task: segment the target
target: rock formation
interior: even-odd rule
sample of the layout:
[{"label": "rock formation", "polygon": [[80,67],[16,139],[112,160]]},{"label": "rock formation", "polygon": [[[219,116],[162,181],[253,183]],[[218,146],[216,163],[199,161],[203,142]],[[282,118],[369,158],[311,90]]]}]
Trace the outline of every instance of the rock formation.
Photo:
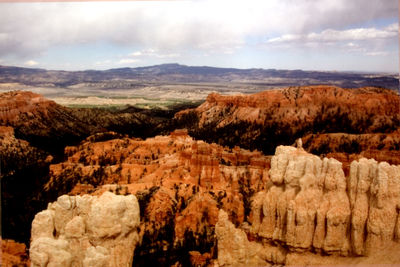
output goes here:
[{"label": "rock formation", "polygon": [[400,165],[400,127],[398,130],[390,133],[380,133],[358,134],[339,133],[317,134],[311,134],[307,135],[302,138],[304,149],[311,153],[335,158],[342,162],[346,174],[348,174],[350,163],[363,157],[377,160],[378,162],[385,161],[391,164]]},{"label": "rock formation", "polygon": [[[174,132],[169,136],[159,136],[145,140],[126,138],[94,142],[91,137],[76,147],[66,147],[68,158],[65,162],[49,166],[51,177],[46,187],[48,191],[61,190],[72,195],[85,193],[96,194],[105,190],[136,194],[141,205],[143,241],[137,255],[143,255],[162,250],[175,251],[187,256],[189,251],[210,252],[215,243],[214,228],[218,218],[218,209],[223,208],[229,211],[230,219],[237,225],[245,221],[250,211],[250,205],[248,201],[252,195],[262,189],[268,178],[269,158],[256,151],[252,152],[238,148],[230,149],[216,145],[194,140],[183,130]],[[120,185],[112,189],[100,185],[114,183]]]},{"label": "rock formation", "polygon": [[342,132],[358,134],[373,133],[391,133],[400,127],[400,96],[393,91],[377,88],[344,89],[332,86],[305,86],[303,87],[292,87],[266,91],[251,95],[244,95],[226,96],[215,93],[209,95],[204,103],[195,109],[181,111],[175,115],[175,121],[179,126],[188,128],[191,136],[210,142],[217,142],[222,145],[232,146],[237,145],[244,148],[261,150],[266,154],[273,154],[277,145],[291,145],[298,138],[310,133],[335,133]]},{"label": "rock formation", "polygon": [[122,196],[107,192],[98,197],[88,195],[80,196],[60,196],[56,202],[49,204],[48,209],[37,214],[32,222],[30,256],[32,266],[113,266],[131,266],[135,247],[139,240],[138,229],[140,220],[138,203],[134,195]]},{"label": "rock formation", "polygon": [[18,138],[22,138],[36,146],[53,153],[58,152],[58,149],[63,149],[67,144],[77,143],[90,135],[109,130],[116,130],[121,133],[126,134],[132,134],[136,136],[150,135],[156,126],[160,121],[148,115],[137,112],[135,110],[127,112],[112,112],[100,109],[75,109],[62,106],[37,94],[27,91],[10,91],[12,92],[0,93],[0,126],[9,126],[13,127]]},{"label": "rock formation", "polygon": [[[33,263],[97,265],[118,260],[113,256],[122,254],[122,247],[113,242],[121,241],[135,256],[136,265],[208,265],[218,258],[219,265],[310,264],[349,264],[366,259],[365,263],[399,263],[399,205],[398,166],[388,164],[398,164],[400,133],[399,96],[390,91],[376,88],[365,88],[350,90],[327,86],[313,86],[272,90],[249,96],[223,96],[213,93],[201,107],[177,114],[173,122],[151,132],[184,126],[189,130],[177,130],[168,135],[140,140],[135,134],[155,125],[141,127],[146,120],[133,114],[62,107],[35,94],[20,92],[0,93],[0,152],[2,163],[2,210],[6,212],[4,237],[28,244],[29,233],[26,229],[36,213],[65,193],[45,211],[37,215],[32,230],[31,256]],[[108,228],[110,235],[90,227],[98,220],[114,218],[109,211],[99,211],[99,219],[88,211],[82,216],[78,203],[88,201],[92,206],[110,191],[118,195],[136,195],[140,209],[140,221],[129,229],[129,240],[141,240],[140,244],[124,239],[124,229]],[[293,144],[299,148],[278,146],[275,157],[263,155],[272,152],[278,144]],[[65,155],[53,151],[53,145],[64,151]],[[323,159],[308,152],[328,157]],[[128,253],[123,261],[129,264]],[[249,151],[235,145],[253,149]],[[105,132],[113,127],[114,132]]]},{"label": "rock formation", "polygon": [[[300,255],[305,253],[316,264],[326,264],[325,257],[349,256],[370,256],[388,246],[400,248],[399,244],[392,244],[399,240],[400,174],[400,166],[390,165],[384,162],[378,163],[374,160],[361,159],[350,164],[350,176],[345,178],[341,162],[331,158],[322,159],[303,150],[290,147],[278,146],[275,155],[271,160],[270,179],[271,183],[267,189],[256,194],[252,201],[251,228],[247,231],[237,229],[229,222],[225,213],[220,211],[216,231],[218,242],[218,261],[221,266],[228,265],[247,264],[260,265],[268,263],[273,264],[298,264],[295,260]],[[336,258],[336,264],[342,262]]]}]

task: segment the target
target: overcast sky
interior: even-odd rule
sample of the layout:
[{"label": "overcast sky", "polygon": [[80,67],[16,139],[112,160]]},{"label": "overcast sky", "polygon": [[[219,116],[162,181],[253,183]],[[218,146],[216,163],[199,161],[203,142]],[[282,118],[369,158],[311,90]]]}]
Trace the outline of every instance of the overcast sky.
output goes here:
[{"label": "overcast sky", "polygon": [[189,65],[204,65],[222,67],[296,69],[315,70],[342,70],[384,72],[399,72],[398,31],[398,0],[262,0],[258,1],[246,0],[239,1],[229,0],[191,1],[96,2],[44,3],[0,3],[0,65],[10,65],[40,68],[73,70],[98,69],[145,66],[171,62]]}]

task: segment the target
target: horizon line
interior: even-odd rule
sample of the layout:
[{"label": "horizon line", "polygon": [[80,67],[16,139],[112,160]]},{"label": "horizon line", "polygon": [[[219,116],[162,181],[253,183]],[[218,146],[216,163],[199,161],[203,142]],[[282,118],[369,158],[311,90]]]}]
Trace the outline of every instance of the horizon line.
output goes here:
[{"label": "horizon line", "polygon": [[[176,65],[186,67],[203,67],[221,69],[249,70],[269,70],[292,71],[317,72],[326,72],[349,73],[372,74],[388,74],[393,75],[400,76],[400,73],[395,72],[383,71],[373,71],[351,70],[327,70],[305,69],[298,69],[300,68],[294,69],[276,68],[270,67],[272,68],[254,67],[247,68],[229,67],[221,67],[206,65],[188,65],[175,62],[170,63],[164,63],[152,65],[147,65],[132,67],[127,66],[125,67],[112,68],[100,69],[76,69],[74,70],[56,69],[40,67],[27,66],[7,65],[0,64],[0,67],[11,67],[29,69],[35,70],[56,71],[74,72],[95,71],[105,71],[123,69],[127,69],[146,68],[159,66],[172,65]],[[128,0],[115,0],[118,1],[130,1]],[[145,0],[148,1],[154,1],[152,0]],[[106,0],[100,0],[103,1],[108,1]],[[169,1],[165,0],[163,1]]]}]

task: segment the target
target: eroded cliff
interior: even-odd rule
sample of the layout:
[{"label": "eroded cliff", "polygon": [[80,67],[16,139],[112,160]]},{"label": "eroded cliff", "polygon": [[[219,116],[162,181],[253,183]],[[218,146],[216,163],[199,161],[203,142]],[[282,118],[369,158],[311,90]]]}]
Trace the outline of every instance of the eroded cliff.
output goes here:
[{"label": "eroded cliff", "polygon": [[[380,133],[391,133],[397,130],[400,124],[400,96],[393,91],[377,88],[344,89],[333,86],[303,86],[264,91],[256,94],[246,95],[226,96],[214,93],[209,95],[204,103],[195,109],[185,110],[176,114],[174,122],[181,127],[187,127],[191,136],[210,142],[216,142],[222,145],[237,146],[249,149],[257,149],[272,156],[277,145],[291,145],[295,140],[308,134],[329,133],[349,133],[353,134]],[[352,153],[351,146],[346,147],[344,153]],[[315,153],[320,151],[315,149]]]},{"label": "eroded cliff", "polygon": [[[89,193],[95,198],[108,191],[121,195],[136,195],[140,209],[140,230],[135,230],[141,242],[129,249],[134,255],[134,265],[211,265],[218,259],[220,265],[314,264],[399,263],[399,190],[398,179],[399,167],[384,162],[399,164],[399,97],[392,92],[375,88],[348,90],[325,86],[316,86],[270,91],[251,96],[223,96],[212,94],[200,108],[178,114],[173,126],[190,125],[188,131],[178,129],[167,136],[159,136],[143,140],[127,136],[124,131],[104,132],[111,124],[121,131],[126,124],[135,129],[136,118],[130,115],[114,116],[108,112],[87,110],[76,112],[53,104],[37,95],[30,95],[12,112],[1,109],[4,118],[0,124],[13,126],[0,127],[0,145],[3,171],[2,184],[2,205],[8,216],[2,218],[9,238],[24,242],[29,239],[29,231],[25,231],[36,212],[44,208],[44,204],[68,193],[70,197],[60,199],[61,207],[67,199],[71,199],[72,213],[76,215],[77,198]],[[101,264],[103,259],[110,260],[111,250],[85,247],[79,252],[70,248],[81,239],[86,246],[89,236],[87,222],[54,212],[58,204],[53,203],[48,212],[56,231],[36,247],[32,242],[33,253],[44,250],[44,254],[30,254],[37,262],[55,259],[50,252],[54,246],[64,257],[64,264]],[[76,141],[94,132],[101,132],[84,139],[78,146],[66,146],[64,157],[53,158],[45,149],[50,143],[39,148],[23,139],[41,135],[45,140],[57,131],[74,134],[75,126],[78,134]],[[291,147],[279,147],[273,159],[256,150],[251,151],[233,146],[238,144],[272,153],[280,142],[292,144],[297,136],[303,136],[304,150]],[[52,141],[63,148],[67,143],[57,134]],[[6,96],[18,100],[24,93],[15,92]],[[65,235],[70,229],[83,234]],[[209,142],[197,140],[189,136],[187,132]],[[312,151],[325,159],[306,153]],[[57,227],[55,221],[66,225]],[[110,239],[120,240],[117,234]]]},{"label": "eroded cliff", "polygon": [[[400,259],[398,255],[400,218],[399,214],[400,200],[400,167],[383,162],[379,163],[372,159],[361,159],[350,164],[350,174],[346,179],[340,162],[332,158],[320,158],[299,148],[279,146],[271,162],[270,183],[267,189],[259,192],[253,197],[250,221],[251,227],[247,229],[237,229],[229,221],[224,212],[220,211],[216,231],[218,242],[218,261],[220,265],[273,264],[345,264],[361,262],[370,263],[398,263]],[[391,258],[384,259],[385,250],[388,246],[393,254]],[[355,256],[366,256],[356,260]]]},{"label": "eroded cliff", "polygon": [[[218,211],[221,207],[227,210],[232,221],[237,225],[244,222],[250,211],[250,197],[256,192],[263,189],[268,178],[269,157],[263,156],[261,152],[244,150],[239,148],[229,149],[216,145],[194,140],[184,131],[175,131],[169,136],[160,136],[143,140],[124,138],[95,142],[94,138],[89,138],[78,147],[66,147],[67,161],[50,166],[51,179],[45,188],[50,191],[69,193],[73,195],[85,193],[98,194],[106,190],[110,190],[123,194],[135,194],[138,198],[141,207],[142,229],[141,234],[143,241],[137,251],[138,261],[145,260],[151,261],[163,257],[172,264],[176,261],[190,261],[189,252],[211,253],[215,244],[214,228],[218,218]],[[104,184],[119,184],[111,187]]]},{"label": "eroded cliff", "polygon": [[84,108],[78,109],[65,107],[43,97],[44,96],[27,91],[12,91],[10,92],[0,93],[0,126],[10,126],[14,128],[16,137],[28,141],[35,146],[52,153],[57,153],[62,152],[65,146],[78,143],[85,138],[93,134],[110,130],[118,131],[123,134],[129,134],[142,137],[154,134],[154,129],[161,121],[153,116],[142,113],[135,109],[123,111],[114,111],[92,108],[93,109]]}]

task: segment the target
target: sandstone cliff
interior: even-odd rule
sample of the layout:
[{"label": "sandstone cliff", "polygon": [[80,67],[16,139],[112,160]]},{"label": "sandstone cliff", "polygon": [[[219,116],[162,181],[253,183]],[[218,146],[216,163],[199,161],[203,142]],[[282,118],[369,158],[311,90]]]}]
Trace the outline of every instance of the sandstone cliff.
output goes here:
[{"label": "sandstone cliff", "polygon": [[[280,146],[271,161],[271,168],[269,172],[271,182],[268,188],[256,194],[253,199],[249,229],[237,229],[228,220],[224,212],[220,211],[216,231],[218,242],[218,261],[220,265],[271,264],[343,264],[355,263],[354,256],[367,256],[358,260],[370,263],[399,263],[399,234],[400,217],[399,213],[400,201],[400,167],[383,162],[379,163],[372,159],[361,159],[350,164],[350,175],[346,179],[340,162],[331,158],[322,158],[309,154],[302,149]],[[387,255],[384,250],[391,247],[392,257],[386,259],[381,255]],[[337,256],[347,256],[347,258]]]},{"label": "sandstone cliff", "polygon": [[64,146],[70,144],[77,143],[92,134],[109,130],[115,130],[122,133],[138,136],[148,135],[152,134],[156,126],[160,121],[148,115],[137,112],[135,110],[127,112],[115,112],[99,109],[74,109],[65,107],[57,104],[53,101],[49,100],[38,94],[27,91],[11,91],[13,92],[0,93],[0,126],[10,126],[14,128],[17,137],[29,141],[31,144],[53,153],[63,150]]},{"label": "sandstone cliff", "polygon": [[[29,240],[28,228],[34,214],[63,194],[69,193],[70,197],[60,199],[61,207],[67,199],[88,198],[78,195],[91,194],[94,200],[108,190],[121,195],[136,195],[140,208],[140,229],[137,233],[140,244],[135,245],[135,265],[208,265],[218,256],[220,265],[308,264],[399,263],[399,217],[398,167],[383,162],[398,164],[400,135],[399,126],[399,97],[390,91],[374,88],[347,90],[334,87],[318,86],[269,91],[251,96],[221,96],[213,93],[201,107],[177,115],[172,127],[189,126],[188,132],[208,142],[192,139],[185,130],[177,130],[167,136],[159,136],[143,140],[127,136],[123,130],[126,125],[133,129],[138,125],[133,115],[114,115],[104,111],[74,110],[61,107],[36,95],[17,92],[1,95],[0,99],[15,99],[18,104],[7,104],[1,109],[4,120],[0,122],[0,138],[0,152],[4,174],[2,181],[3,196],[2,209],[8,215],[3,217],[5,233],[19,242]],[[82,229],[81,219],[59,214],[54,218],[54,233],[37,246],[32,242],[33,253],[48,250],[50,254],[30,254],[37,261],[53,260],[52,252],[64,255],[65,262],[89,264],[111,258],[109,249],[83,247],[77,259],[72,244],[81,237],[65,236],[67,231]],[[305,150],[280,147],[273,159],[256,150],[250,151],[234,145],[238,144],[270,153],[280,143],[291,144],[302,135]],[[48,154],[43,148],[57,144],[61,149],[71,141],[62,137],[73,135],[77,141],[99,130],[76,146],[66,146],[64,157]],[[90,233],[85,223],[82,239],[90,240]],[[69,228],[58,227],[55,221],[65,221]],[[47,213],[54,215],[57,205],[53,203]],[[104,132],[111,125],[117,126],[117,132]],[[33,146],[43,141],[51,140],[40,148]],[[331,158],[323,159],[306,152],[310,152]],[[75,217],[77,204],[71,211]],[[58,253],[52,250],[54,244]]]},{"label": "sandstone cliff", "polygon": [[[175,131],[169,136],[159,136],[145,140],[125,138],[95,142],[90,138],[78,146],[66,148],[67,161],[49,166],[51,177],[46,187],[50,191],[78,194],[86,193],[97,194],[109,190],[123,194],[131,193],[137,196],[141,207],[142,229],[141,233],[143,241],[137,252],[141,258],[150,261],[157,257],[170,257],[175,254],[170,261],[179,260],[186,257],[189,262],[189,251],[210,252],[215,245],[214,227],[218,218],[218,209],[223,208],[229,211],[230,218],[237,226],[244,222],[250,211],[250,196],[264,188],[268,178],[269,158],[256,151],[252,152],[238,148],[230,149],[216,145],[194,140],[184,131]],[[111,183],[119,184],[113,188],[100,186]],[[168,255],[163,255],[161,251],[168,251]]]},{"label": "sandstone cliff", "polygon": [[30,257],[33,266],[108,266],[112,267],[131,266],[135,247],[139,241],[138,230],[140,220],[139,215],[139,205],[134,195],[120,196],[106,192],[98,197],[86,195],[82,196],[72,196],[62,195],[55,203],[50,203],[47,209],[37,214],[32,223]]},{"label": "sandstone cliff", "polygon": [[400,127],[399,130],[389,133],[352,134],[344,133],[312,134],[307,135],[302,138],[304,149],[311,153],[335,158],[343,163],[345,173],[348,174],[349,172],[350,163],[361,158],[375,159],[379,162],[385,161],[391,164],[400,165]]},{"label": "sandstone cliff", "polygon": [[206,102],[197,108],[180,112],[175,115],[175,123],[181,127],[187,127],[191,136],[210,142],[216,142],[222,145],[232,146],[237,145],[244,148],[260,150],[267,154],[273,155],[276,145],[290,145],[297,139],[307,134],[328,133],[351,133],[355,134],[376,133],[391,133],[400,127],[400,96],[393,91],[377,88],[344,89],[332,86],[306,86],[304,87],[293,87],[266,91],[251,95],[224,96],[215,93],[208,96]]}]

